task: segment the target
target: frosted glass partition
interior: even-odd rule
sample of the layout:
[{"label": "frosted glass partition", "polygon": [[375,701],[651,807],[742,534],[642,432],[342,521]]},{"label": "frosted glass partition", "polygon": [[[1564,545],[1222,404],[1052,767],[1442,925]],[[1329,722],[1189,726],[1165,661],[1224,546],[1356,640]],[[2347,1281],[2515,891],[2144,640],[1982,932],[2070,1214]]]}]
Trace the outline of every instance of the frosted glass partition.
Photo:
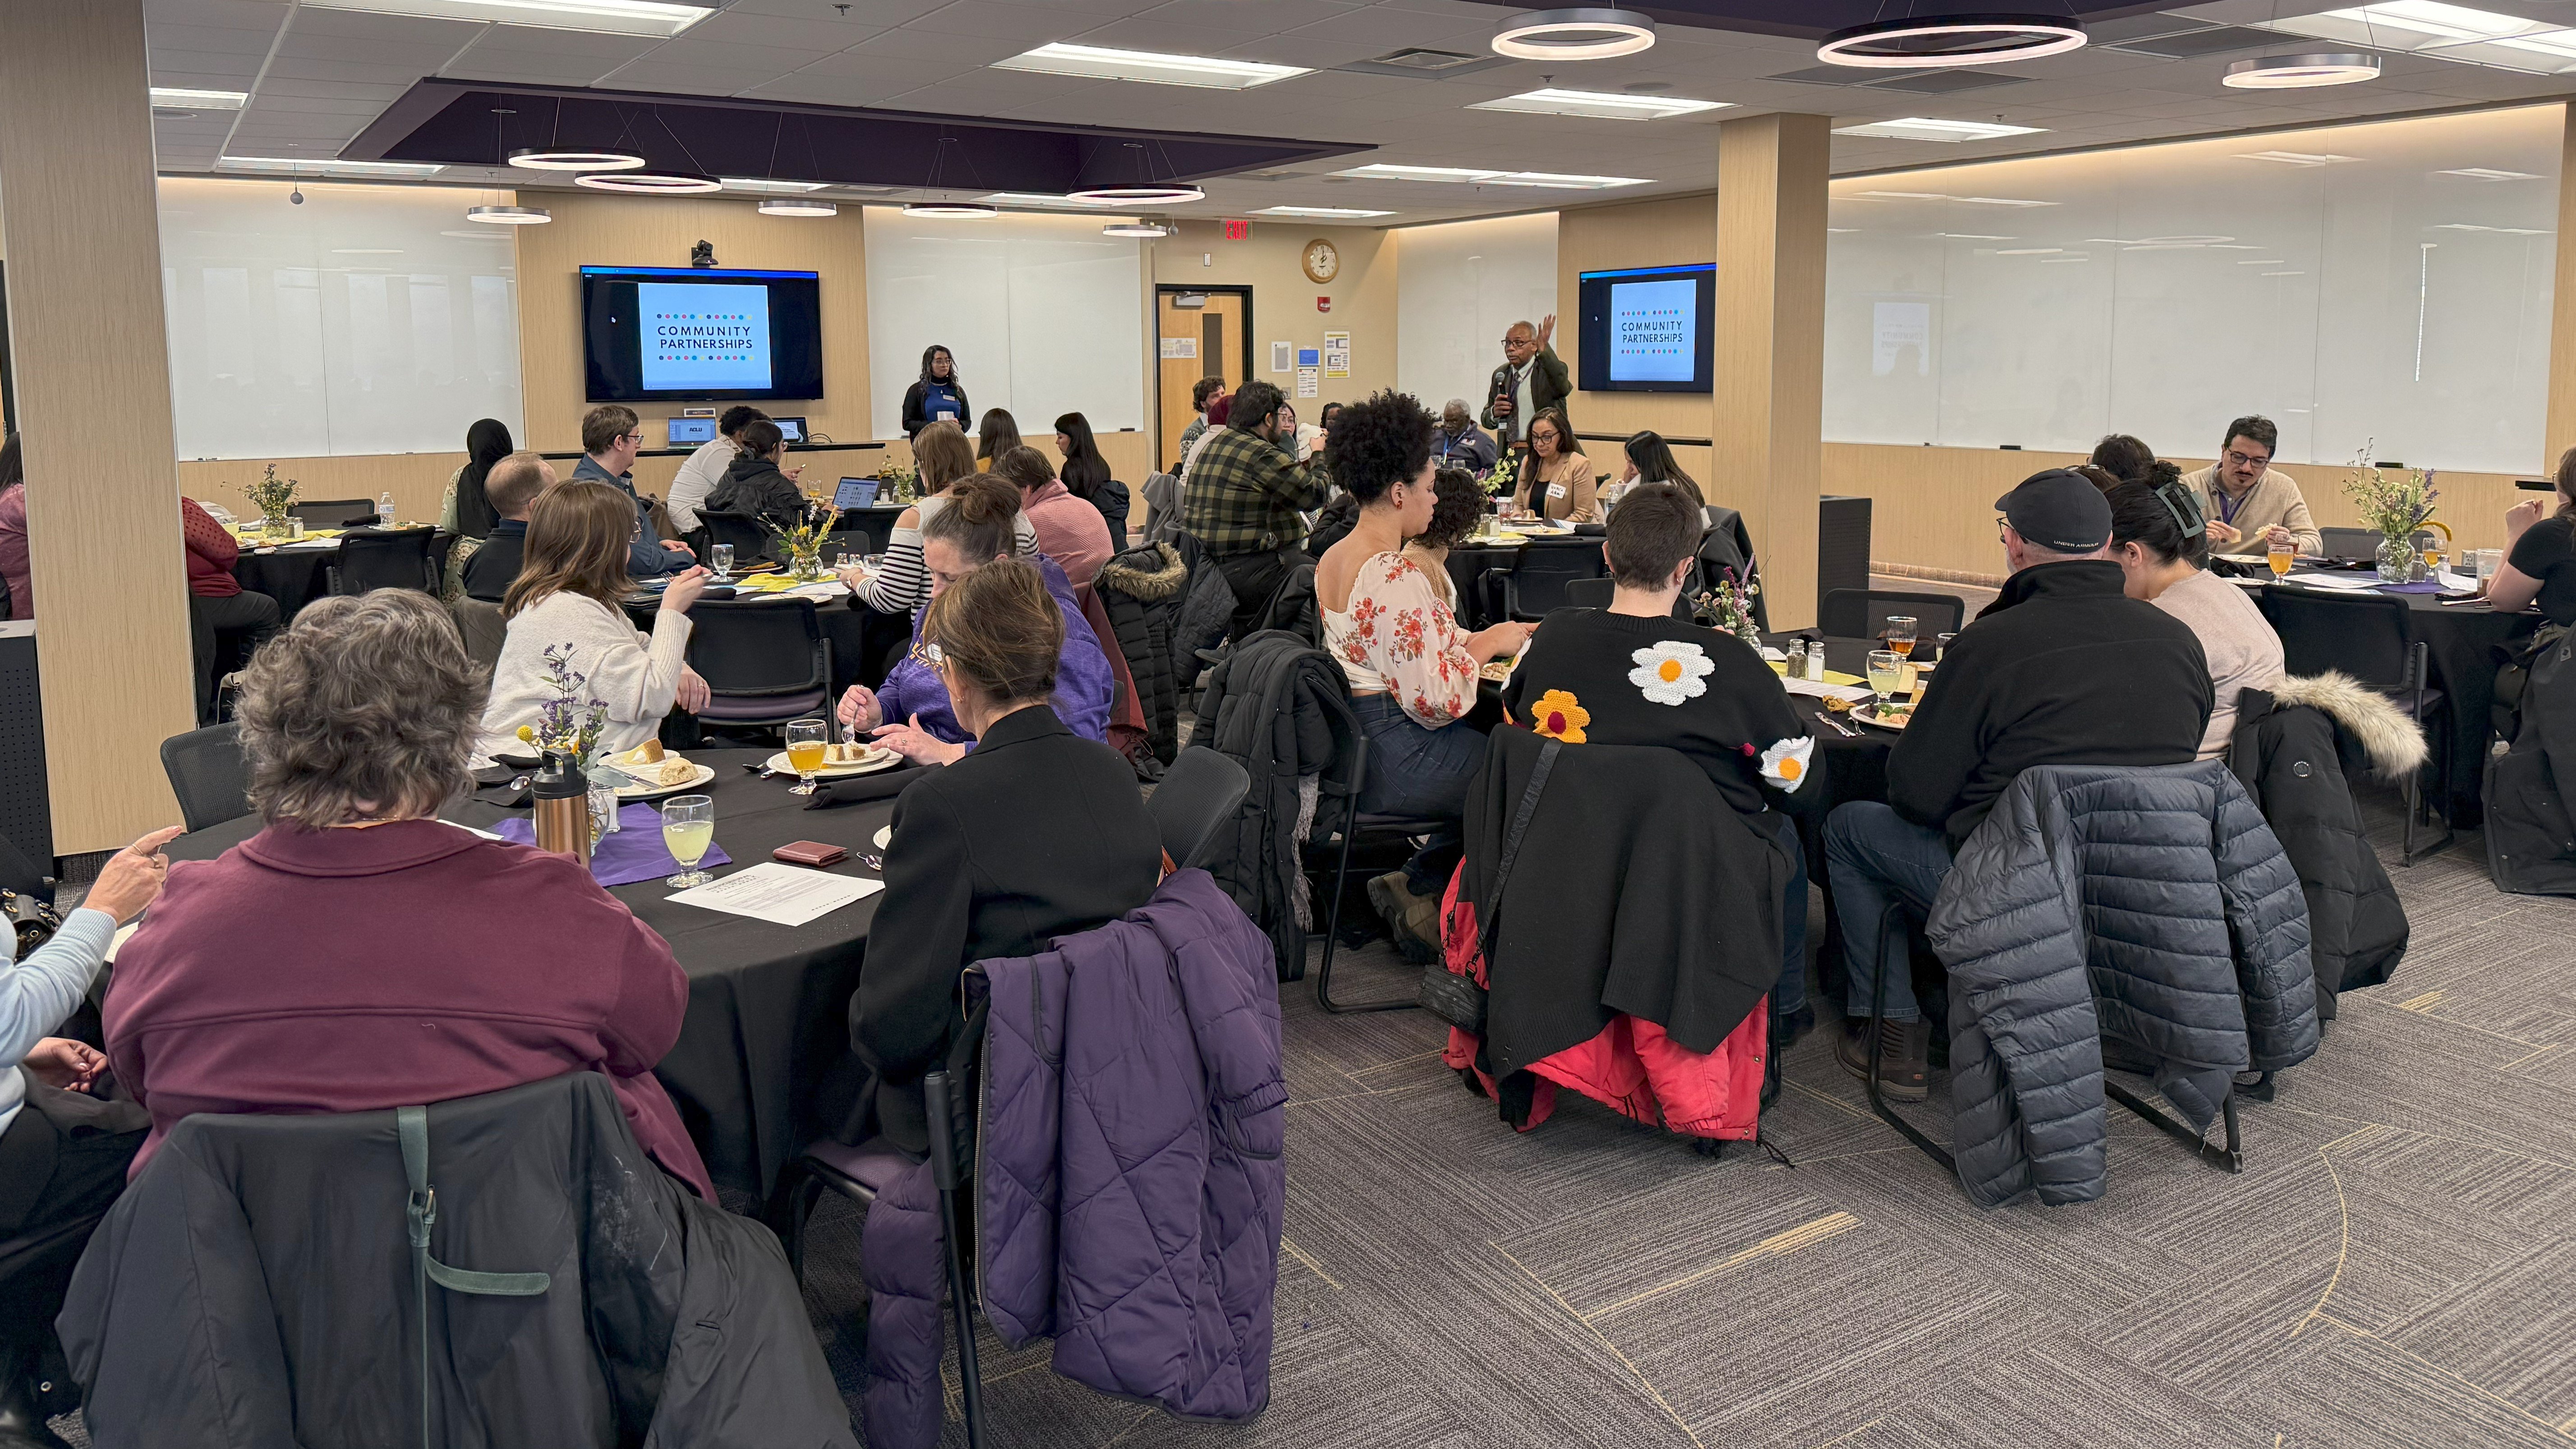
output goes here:
[{"label": "frosted glass partition", "polygon": [[466,207],[508,194],[303,182],[300,206],[281,182],[172,178],[159,183],[160,228],[178,456],[239,459],[463,450],[467,428],[480,417],[497,417],[519,432],[522,412],[514,243],[507,229],[465,222]]},{"label": "frosted glass partition", "polygon": [[1840,179],[1831,184],[1824,435],[1837,441],[2086,450],[2106,431],[2132,432],[2168,455],[2212,457],[2230,418],[2260,412],[2279,422],[2283,460],[2340,464],[2374,437],[2379,457],[2472,471],[2525,472],[2541,467],[2563,109],[2555,105]]},{"label": "frosted glass partition", "polygon": [[1144,426],[1144,301],[1138,241],[1103,236],[1101,217],[1008,215],[982,220],[908,218],[895,208],[871,207],[865,210],[872,412],[876,437],[902,437],[901,404],[927,345],[947,346],[975,414],[999,407],[1011,411],[1023,435],[1045,437],[1061,413],[1080,410],[1098,432]]},{"label": "frosted glass partition", "polygon": [[[1410,227],[1395,232],[1398,248],[1398,386],[1436,410],[1447,398],[1460,397],[1478,407],[1491,370],[1503,360],[1499,340],[1513,321],[1539,319],[1556,310],[1558,215],[1543,214]],[[1570,334],[1575,324],[1570,316],[1559,323]]]}]

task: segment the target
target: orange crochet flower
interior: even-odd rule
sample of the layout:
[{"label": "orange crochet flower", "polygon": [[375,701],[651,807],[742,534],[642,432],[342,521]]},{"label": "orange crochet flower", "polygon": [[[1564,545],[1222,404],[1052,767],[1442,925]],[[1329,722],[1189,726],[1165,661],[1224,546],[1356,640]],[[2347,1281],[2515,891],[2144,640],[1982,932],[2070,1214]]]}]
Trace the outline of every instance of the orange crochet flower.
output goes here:
[{"label": "orange crochet flower", "polygon": [[1567,691],[1550,689],[1545,691],[1533,709],[1532,728],[1539,734],[1568,743],[1581,743],[1585,741],[1584,727],[1590,723],[1590,713],[1580,705],[1575,695]]}]

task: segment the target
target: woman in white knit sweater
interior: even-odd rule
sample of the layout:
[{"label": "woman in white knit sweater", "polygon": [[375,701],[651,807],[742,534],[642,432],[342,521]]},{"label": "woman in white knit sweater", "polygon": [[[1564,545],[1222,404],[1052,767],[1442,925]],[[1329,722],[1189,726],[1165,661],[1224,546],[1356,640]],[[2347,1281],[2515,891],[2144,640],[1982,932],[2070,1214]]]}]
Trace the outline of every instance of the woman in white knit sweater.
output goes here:
[{"label": "woman in white knit sweater", "polygon": [[632,500],[608,485],[576,478],[544,492],[530,514],[522,568],[501,605],[507,624],[475,753],[479,764],[498,754],[527,752],[516,732],[561,697],[556,673],[582,676],[579,707],[597,701],[607,709],[601,747],[622,752],[653,738],[673,705],[694,712],[706,704],[709,687],[684,661],[691,625],[686,612],[707,586],[707,570],[694,567],[672,578],[663,594],[651,635],[641,635],[617,603],[630,587],[625,564],[637,521]]}]

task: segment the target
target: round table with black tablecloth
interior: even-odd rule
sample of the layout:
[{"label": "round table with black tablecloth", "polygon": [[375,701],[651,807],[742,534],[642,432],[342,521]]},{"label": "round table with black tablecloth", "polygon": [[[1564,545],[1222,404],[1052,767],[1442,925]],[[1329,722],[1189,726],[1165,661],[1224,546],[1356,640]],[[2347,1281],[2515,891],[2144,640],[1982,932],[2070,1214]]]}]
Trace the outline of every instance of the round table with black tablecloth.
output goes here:
[{"label": "round table with black tablecloth", "polygon": [[1467,543],[1450,549],[1445,565],[1455,588],[1457,604],[1453,612],[1459,628],[1468,632],[1475,632],[1495,622],[1487,606],[1481,582],[1483,574],[1491,568],[1509,572],[1515,568],[1525,544],[1487,545]]},{"label": "round table with black tablecloth", "polygon": [[[849,1054],[847,1015],[880,893],[795,928],[670,902],[672,892],[658,880],[616,887],[610,892],[669,942],[689,981],[689,1001],[679,1037],[655,1072],[675,1102],[715,1182],[765,1199],[778,1171],[804,1143],[837,1127],[857,1088],[855,1059]],[[892,817],[893,798],[812,810],[787,791],[793,780],[757,778],[743,768],[766,760],[767,751],[708,749],[688,755],[718,772],[703,790],[716,804],[715,842],[734,860],[715,875],[768,860],[774,848],[802,839],[838,844],[854,852],[831,873],[877,879],[857,858]],[[258,832],[259,817],[249,816],[177,838],[167,849],[173,860],[208,860]],[[505,810],[471,797],[443,812],[449,819],[484,830],[523,810]]]},{"label": "round table with black tablecloth", "polygon": [[289,622],[304,605],[328,592],[328,566],[338,558],[336,542],[269,547],[244,542],[231,573],[245,590],[264,594],[278,601],[281,624]]}]

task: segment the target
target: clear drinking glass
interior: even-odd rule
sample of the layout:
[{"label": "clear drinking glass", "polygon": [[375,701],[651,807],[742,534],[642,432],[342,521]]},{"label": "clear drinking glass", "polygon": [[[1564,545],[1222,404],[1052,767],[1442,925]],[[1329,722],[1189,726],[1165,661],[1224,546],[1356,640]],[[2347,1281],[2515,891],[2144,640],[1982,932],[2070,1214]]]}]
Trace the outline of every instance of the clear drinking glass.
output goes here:
[{"label": "clear drinking glass", "polygon": [[1883,636],[1888,650],[1902,658],[1910,657],[1918,637],[1918,620],[1910,616],[1890,616],[1885,620],[1886,628]]},{"label": "clear drinking glass", "polygon": [[719,580],[728,578],[733,563],[734,549],[732,545],[719,543],[710,545],[710,566]]},{"label": "clear drinking glass", "polygon": [[1883,702],[1890,701],[1898,691],[1903,679],[1904,656],[1892,651],[1882,650],[1868,653],[1866,661],[1866,678],[1868,686]]},{"label": "clear drinking glass", "polygon": [[2502,568],[2505,555],[2502,549],[2479,549],[2474,551],[2475,582],[2481,593]]},{"label": "clear drinking glass", "polygon": [[2267,564],[2275,578],[2285,577],[2291,570],[2296,554],[2294,543],[2269,543],[2266,552]]},{"label": "clear drinking glass", "polygon": [[827,724],[821,718],[795,720],[785,726],[784,737],[789,763],[799,776],[799,784],[790,789],[791,794],[810,795],[815,792],[814,775],[824,764],[827,751]]},{"label": "clear drinking glass", "polygon": [[1946,653],[1958,634],[1954,631],[1937,633],[1936,640],[1940,650],[1939,657],[1942,661],[1946,661]]},{"label": "clear drinking glass", "polygon": [[709,882],[713,876],[697,867],[711,845],[714,825],[714,814],[710,797],[703,795],[683,795],[667,799],[661,806],[663,840],[672,857],[684,868],[680,873],[667,878],[665,884],[674,888],[689,888]]}]

